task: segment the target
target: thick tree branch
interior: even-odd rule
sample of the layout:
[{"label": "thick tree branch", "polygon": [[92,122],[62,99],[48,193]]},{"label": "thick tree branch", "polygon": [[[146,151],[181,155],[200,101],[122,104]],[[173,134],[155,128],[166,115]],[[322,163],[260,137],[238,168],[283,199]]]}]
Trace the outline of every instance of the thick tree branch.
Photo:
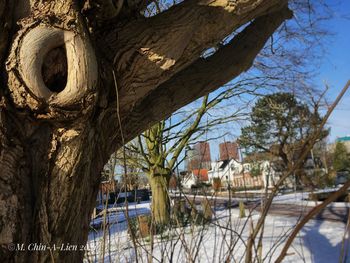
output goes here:
[{"label": "thick tree branch", "polygon": [[[128,139],[132,139],[136,134],[147,128],[148,125],[166,117],[181,107],[198,98],[218,88],[231,80],[250,68],[256,56],[263,47],[268,39],[284,20],[290,18],[292,13],[286,6],[280,11],[258,18],[234,38],[231,42],[207,59],[200,58],[194,64],[178,73],[173,78],[159,86],[156,90],[149,95],[139,104],[134,109],[129,116],[125,116],[124,128],[130,136]],[[134,125],[136,121],[139,125]]]},{"label": "thick tree branch", "polygon": [[114,68],[120,89],[119,95],[121,108],[124,112],[128,111],[154,89],[169,79],[175,74],[191,64],[199,58],[205,50],[216,45],[235,30],[256,18],[280,9],[285,6],[287,1],[273,0],[253,0],[245,1],[215,0],[211,1],[201,0],[187,0],[154,17],[139,19],[126,23],[121,23],[113,28],[107,27],[99,35],[97,44],[106,57],[114,64]]}]

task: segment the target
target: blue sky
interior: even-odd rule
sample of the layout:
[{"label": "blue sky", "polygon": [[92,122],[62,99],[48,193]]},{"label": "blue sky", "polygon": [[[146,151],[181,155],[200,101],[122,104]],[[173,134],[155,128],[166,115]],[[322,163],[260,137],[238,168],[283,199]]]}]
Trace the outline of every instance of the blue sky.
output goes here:
[{"label": "blue sky", "polygon": [[[338,2],[334,10],[333,18],[325,22],[325,27],[333,34],[324,40],[324,45],[325,53],[318,68],[318,73],[315,77],[314,82],[321,90],[325,86],[325,82],[329,85],[330,89],[327,94],[327,99],[330,104],[334,100],[350,77],[350,0],[330,0],[325,2],[332,4]],[[333,113],[329,120],[328,125],[331,129],[331,133],[329,137],[329,143],[334,142],[337,137],[341,137],[350,134],[350,89],[345,95],[340,103]],[[229,134],[222,138],[216,140],[210,141],[211,153],[212,160],[214,160],[219,156],[218,144],[224,141],[235,141],[240,133],[241,124],[234,124],[230,123]],[[210,131],[210,135],[206,134],[200,139],[206,140],[207,136],[212,137],[216,137],[216,131]],[[200,105],[201,100],[193,104],[186,106],[186,108],[191,107],[194,109]],[[344,19],[345,15],[349,19]]]},{"label": "blue sky", "polygon": [[[333,6],[334,16],[333,18],[325,22],[325,29],[329,30],[332,35],[323,40],[325,53],[317,70],[318,71],[313,82],[322,90],[325,86],[326,82],[330,88],[326,95],[327,101],[329,104],[333,102],[345,84],[350,78],[350,0],[336,1],[332,0],[326,3],[332,4],[336,2],[336,7]],[[333,143],[337,137],[342,137],[350,134],[350,91],[349,89],[332,114],[328,122],[328,125],[331,129],[331,133],[328,139],[328,143]],[[219,139],[210,142],[212,160],[216,159],[218,156],[218,144],[224,140],[223,137]],[[240,125],[235,125],[230,131],[234,131],[232,135],[224,136],[226,141],[234,141],[239,134],[240,129]]]},{"label": "blue sky", "polygon": [[[334,100],[349,78],[350,80],[350,1],[344,0],[338,8],[334,18],[327,22],[327,26],[335,35],[329,38],[329,42],[325,49],[327,53],[323,59],[319,69],[319,74],[316,78],[316,83],[321,86],[324,86],[324,82],[328,83],[331,87],[327,96],[330,102]],[[350,134],[350,91],[349,89],[331,116],[328,124],[331,128],[331,134],[329,140],[330,142],[334,141],[337,137],[341,137]],[[348,17],[348,19],[343,19],[344,15]]]}]

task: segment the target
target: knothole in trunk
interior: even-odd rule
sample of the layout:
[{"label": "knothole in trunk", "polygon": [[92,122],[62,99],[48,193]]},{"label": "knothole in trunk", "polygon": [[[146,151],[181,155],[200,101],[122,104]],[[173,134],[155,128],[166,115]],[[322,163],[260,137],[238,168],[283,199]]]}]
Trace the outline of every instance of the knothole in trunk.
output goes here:
[{"label": "knothole in trunk", "polygon": [[82,112],[78,110],[87,104],[92,105],[95,97],[97,78],[98,78],[96,57],[87,35],[75,32],[47,26],[40,25],[34,28],[21,31],[15,40],[11,53],[7,62],[7,69],[9,73],[9,81],[15,81],[18,85],[9,85],[12,89],[12,97],[18,107],[28,107],[35,111],[46,109],[51,117],[59,115],[59,110],[64,110],[66,115],[72,108],[76,112]]},{"label": "knothole in trunk", "polygon": [[44,83],[49,90],[55,93],[59,93],[65,89],[67,82],[67,74],[68,76],[67,67],[67,63],[66,50],[64,46],[60,46],[49,51],[45,57],[42,66],[42,75]]}]

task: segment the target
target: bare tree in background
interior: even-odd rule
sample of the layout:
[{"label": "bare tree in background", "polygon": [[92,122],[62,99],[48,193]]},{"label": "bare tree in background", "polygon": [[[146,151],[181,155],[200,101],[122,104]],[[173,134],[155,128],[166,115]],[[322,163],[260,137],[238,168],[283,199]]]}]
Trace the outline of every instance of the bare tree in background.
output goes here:
[{"label": "bare tree in background", "polygon": [[[155,223],[160,224],[165,224],[169,222],[170,216],[170,198],[168,194],[169,181],[175,170],[185,157],[183,157],[185,148],[200,138],[210,129],[218,129],[220,125],[229,122],[243,118],[245,113],[243,109],[239,108],[229,107],[227,103],[230,99],[235,98],[238,102],[238,96],[244,93],[248,93],[248,88],[232,87],[218,93],[204,96],[199,107],[186,112],[181,111],[166,120],[157,123],[140,135],[133,141],[127,145],[126,158],[127,162],[142,170],[147,175],[152,192],[152,213]],[[226,103],[226,110],[225,114],[221,116],[217,115],[209,119],[208,115],[220,105]]]}]

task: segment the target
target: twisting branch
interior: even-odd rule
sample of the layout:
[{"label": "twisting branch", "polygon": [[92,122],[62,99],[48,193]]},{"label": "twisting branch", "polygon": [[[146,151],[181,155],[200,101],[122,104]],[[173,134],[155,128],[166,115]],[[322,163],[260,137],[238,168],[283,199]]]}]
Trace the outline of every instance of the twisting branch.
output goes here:
[{"label": "twisting branch", "polygon": [[[218,0],[211,1],[189,0],[176,5],[167,11],[153,17],[134,20],[126,24],[116,24],[114,28],[108,27],[102,32],[98,32],[97,44],[105,55],[113,64],[118,77],[118,84],[121,88],[120,96],[122,109],[126,111],[139,102],[148,94],[181,70],[189,66],[199,58],[206,49],[215,46],[234,31],[256,18],[279,10],[287,5],[287,1],[267,0],[232,1],[226,0],[222,1]],[[291,15],[289,11],[287,16],[283,20]]]},{"label": "twisting branch", "polygon": [[[131,139],[147,127],[150,123],[154,123],[169,116],[173,112],[192,101],[218,88],[231,80],[250,68],[255,57],[263,47],[268,39],[284,20],[290,18],[292,13],[287,7],[277,12],[258,18],[234,38],[231,42],[220,49],[211,57],[199,59],[189,67],[183,70],[161,85],[154,91],[137,104],[131,112],[127,115],[123,126],[128,132]],[[136,121],[139,125],[134,125]]]}]

